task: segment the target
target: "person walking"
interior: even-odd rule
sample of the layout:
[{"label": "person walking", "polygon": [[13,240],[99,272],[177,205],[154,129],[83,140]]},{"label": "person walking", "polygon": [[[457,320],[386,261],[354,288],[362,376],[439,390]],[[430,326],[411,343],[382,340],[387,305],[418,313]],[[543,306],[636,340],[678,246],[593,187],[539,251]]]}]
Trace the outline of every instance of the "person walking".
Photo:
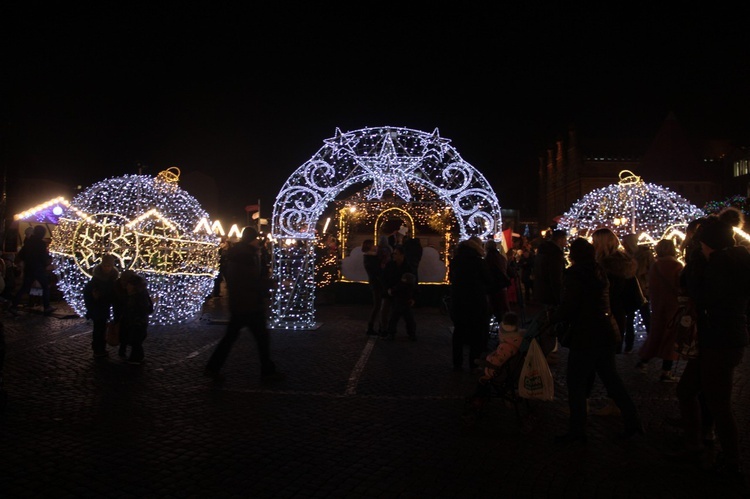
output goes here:
[{"label": "person walking", "polygon": [[[126,270],[121,273],[116,286],[116,296],[114,304],[114,321],[119,324],[120,343],[118,353],[121,358],[127,358],[127,363],[138,365],[144,361],[144,353],[143,344],[147,336],[149,317],[154,311],[153,303],[149,294],[145,279],[131,270]],[[130,355],[127,356],[127,347],[130,347]]]},{"label": "person walking", "polygon": [[469,345],[468,367],[470,371],[477,368],[475,361],[483,358],[483,354],[486,350],[489,333],[489,314],[488,297],[492,284],[491,274],[487,263],[484,259],[484,248],[480,239],[474,236],[469,239],[460,242],[450,263],[449,277],[450,283],[450,317],[454,325],[452,336],[452,357],[454,371],[463,371],[464,355],[464,346]]},{"label": "person walking", "polygon": [[267,270],[261,259],[259,234],[255,228],[248,226],[243,229],[240,241],[231,247],[227,255],[226,282],[230,315],[227,330],[209,359],[204,371],[205,375],[217,381],[221,381],[224,377],[221,371],[242,328],[247,327],[252,333],[255,339],[261,364],[261,381],[268,382],[281,378],[270,354],[270,337],[266,322],[267,297],[271,285]]},{"label": "person walking", "polygon": [[651,322],[646,339],[638,353],[640,359],[636,366],[636,370],[646,373],[648,361],[655,357],[662,358],[662,372],[660,378],[661,382],[675,382],[679,380],[672,373],[673,363],[678,357],[674,347],[675,335],[669,334],[668,325],[678,310],[680,295],[680,275],[684,265],[676,258],[677,250],[672,240],[664,239],[656,243],[656,260],[651,266],[649,273],[649,299],[651,310]]},{"label": "person walking", "polygon": [[119,273],[115,267],[115,259],[112,255],[106,254],[101,257],[101,263],[94,267],[91,278],[84,287],[83,292],[84,302],[86,309],[86,318],[92,320],[93,324],[92,339],[92,347],[94,358],[107,357],[105,336],[107,323],[110,319],[116,296],[116,286]]},{"label": "person walking", "polygon": [[35,225],[32,233],[26,240],[17,257],[23,268],[23,277],[21,286],[13,298],[11,306],[9,310],[12,315],[18,315],[18,306],[22,297],[30,292],[33,282],[37,281],[41,287],[43,311],[44,315],[51,315],[55,308],[50,306],[50,280],[49,271],[51,260],[47,243],[44,239],[46,234],[46,228],[42,225]]},{"label": "person walking", "polygon": [[560,306],[552,313],[551,322],[569,324],[569,353],[567,369],[568,400],[570,416],[568,432],[555,438],[557,443],[586,442],[587,399],[592,377],[598,375],[602,381],[609,395],[621,410],[624,426],[623,438],[629,438],[644,432],[636,407],[628,393],[616,369],[615,356],[615,346],[619,339],[618,325],[611,314],[607,273],[596,261],[594,248],[586,239],[578,238],[571,243],[570,250],[571,267],[566,270],[564,276],[564,290]]}]

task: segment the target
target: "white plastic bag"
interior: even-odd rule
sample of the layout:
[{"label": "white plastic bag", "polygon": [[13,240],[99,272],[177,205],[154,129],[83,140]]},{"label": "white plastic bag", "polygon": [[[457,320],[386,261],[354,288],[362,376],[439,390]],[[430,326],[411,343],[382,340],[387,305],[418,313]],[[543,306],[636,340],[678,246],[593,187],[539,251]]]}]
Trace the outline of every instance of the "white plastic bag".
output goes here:
[{"label": "white plastic bag", "polygon": [[550,401],[554,399],[554,380],[548,364],[538,343],[535,337],[531,340],[522,370],[520,375],[518,389],[519,396],[528,399],[536,399]]}]

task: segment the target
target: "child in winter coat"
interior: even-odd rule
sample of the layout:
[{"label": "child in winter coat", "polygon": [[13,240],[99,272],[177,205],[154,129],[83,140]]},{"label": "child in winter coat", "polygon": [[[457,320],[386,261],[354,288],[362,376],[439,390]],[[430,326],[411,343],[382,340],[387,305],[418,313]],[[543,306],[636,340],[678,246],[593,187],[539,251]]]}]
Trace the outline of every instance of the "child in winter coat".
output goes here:
[{"label": "child in winter coat", "polygon": [[84,285],[83,294],[86,311],[86,318],[93,321],[92,346],[94,357],[98,358],[107,357],[105,337],[107,323],[110,318],[111,310],[115,301],[115,287],[119,274],[115,266],[115,258],[108,254],[102,256],[101,264],[95,265],[91,279]]},{"label": "child in winter coat", "polygon": [[514,356],[518,354],[526,331],[518,329],[518,316],[513,312],[506,312],[503,317],[498,335],[499,342],[495,350],[487,355],[485,365],[482,376],[478,380],[474,393],[466,399],[466,403],[463,418],[469,424],[473,422],[484,407],[491,396],[491,380],[498,376],[501,366]]},{"label": "child in winter coat", "polygon": [[518,329],[518,316],[513,312],[506,312],[503,317],[498,335],[499,342],[495,350],[487,355],[486,360],[488,366],[484,368],[484,373],[480,378],[480,382],[487,382],[491,380],[496,376],[499,369],[507,360],[518,353],[522,342],[525,331]]},{"label": "child in winter coat", "polygon": [[147,335],[147,328],[150,314],[154,312],[153,303],[148,292],[145,279],[132,271],[128,270],[122,272],[117,284],[117,299],[115,305],[115,321],[119,323],[120,333],[120,345],[118,355],[126,358],[126,350],[129,345],[131,350],[127,363],[136,364],[141,364],[144,358],[143,343]]}]

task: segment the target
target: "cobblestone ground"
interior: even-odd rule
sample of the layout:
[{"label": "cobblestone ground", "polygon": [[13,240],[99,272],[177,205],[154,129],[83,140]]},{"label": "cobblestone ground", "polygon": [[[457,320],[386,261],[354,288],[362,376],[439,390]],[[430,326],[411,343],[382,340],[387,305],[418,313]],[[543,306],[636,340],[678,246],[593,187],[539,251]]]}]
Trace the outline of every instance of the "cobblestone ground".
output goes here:
[{"label": "cobblestone ground", "polygon": [[[615,437],[622,428],[618,417],[590,416],[588,445],[558,446],[552,437],[566,430],[565,350],[553,370],[557,382],[554,402],[530,401],[519,422],[513,409],[494,399],[474,425],[466,425],[461,417],[465,398],[472,390],[477,376],[451,370],[449,318],[434,307],[417,308],[418,340],[412,343],[403,331],[391,343],[364,335],[368,305],[329,305],[318,308],[319,328],[313,331],[273,332],[272,353],[287,378],[272,385],[262,385],[252,336],[243,332],[227,362],[225,383],[214,384],[202,376],[203,365],[225,330],[220,300],[207,305],[202,317],[184,325],[150,328],[143,366],[124,364],[111,348],[109,359],[93,360],[90,348],[90,325],[62,304],[54,318],[27,311],[15,318],[6,315],[7,357],[4,371],[8,405],[0,417],[0,497],[249,497],[560,498],[633,498],[740,497],[740,492],[708,471],[667,460],[664,453],[677,445],[680,431],[664,422],[666,417],[678,415],[674,384],[659,383],[657,360],[646,375],[635,372],[635,356],[618,355],[618,367],[644,419],[647,435],[623,442]],[[735,378],[736,413],[742,433],[744,468],[750,470],[749,360],[747,355]],[[590,405],[603,406],[607,398],[599,384]]]}]

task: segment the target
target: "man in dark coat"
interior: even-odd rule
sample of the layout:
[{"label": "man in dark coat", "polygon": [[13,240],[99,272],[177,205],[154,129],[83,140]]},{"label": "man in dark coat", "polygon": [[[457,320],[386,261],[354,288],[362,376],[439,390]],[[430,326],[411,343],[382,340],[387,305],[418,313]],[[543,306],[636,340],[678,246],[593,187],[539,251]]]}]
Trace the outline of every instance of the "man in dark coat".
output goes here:
[{"label": "man in dark coat", "polygon": [[713,419],[722,450],[723,459],[716,469],[730,479],[741,479],[742,471],[740,465],[739,432],[737,423],[732,411],[732,397],[734,369],[741,362],[748,343],[747,312],[750,299],[750,254],[745,247],[735,245],[732,226],[713,215],[705,219],[694,236],[700,243],[705,259],[704,266],[697,272],[687,272],[687,286],[691,297],[695,302],[697,311],[698,358],[688,360],[677,388],[684,431],[686,453],[692,454],[697,465],[705,451],[702,440],[702,414],[699,397],[704,396],[706,405]]},{"label": "man in dark coat", "polygon": [[469,344],[469,370],[476,368],[475,361],[484,358],[483,354],[487,347],[489,331],[489,312],[488,295],[493,283],[489,266],[484,259],[484,250],[482,242],[477,238],[471,238],[458,244],[455,255],[451,261],[449,274],[451,303],[450,314],[454,327],[452,338],[452,357],[454,370],[459,371],[463,369],[464,345]]},{"label": "man in dark coat", "polygon": [[533,277],[533,296],[538,302],[548,308],[559,305],[562,294],[563,273],[566,265],[564,250],[567,244],[567,233],[562,230],[554,230],[550,238],[539,245],[534,262]]},{"label": "man in dark coat", "polygon": [[56,309],[50,306],[50,281],[48,268],[51,263],[51,258],[48,249],[47,243],[44,239],[46,232],[46,228],[42,225],[38,225],[33,228],[32,235],[28,238],[18,254],[17,258],[23,263],[23,280],[20,288],[14,297],[12,303],[10,310],[11,314],[16,315],[18,306],[22,297],[29,292],[34,281],[38,282],[42,289],[42,301],[45,315],[49,315]]},{"label": "man in dark coat", "polygon": [[205,375],[219,381],[224,378],[220,372],[241,329],[246,326],[250,329],[256,340],[261,366],[261,380],[270,381],[279,377],[274,363],[270,357],[270,337],[266,324],[266,305],[270,283],[266,268],[262,261],[258,231],[252,227],[244,227],[241,240],[228,251],[225,276],[228,295],[230,318],[227,330],[208,362],[205,371]]}]

